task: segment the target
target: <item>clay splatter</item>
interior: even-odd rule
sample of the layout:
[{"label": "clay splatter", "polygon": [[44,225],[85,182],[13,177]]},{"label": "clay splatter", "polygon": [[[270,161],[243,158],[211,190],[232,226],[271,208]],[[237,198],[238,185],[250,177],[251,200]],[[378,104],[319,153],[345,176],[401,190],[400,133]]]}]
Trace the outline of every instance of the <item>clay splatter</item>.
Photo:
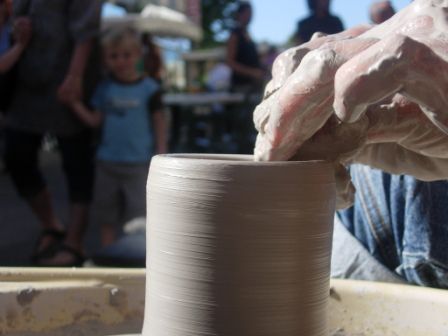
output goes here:
[{"label": "clay splatter", "polygon": [[25,306],[31,304],[34,299],[40,294],[40,291],[30,287],[22,290],[17,294],[17,301],[20,306]]}]

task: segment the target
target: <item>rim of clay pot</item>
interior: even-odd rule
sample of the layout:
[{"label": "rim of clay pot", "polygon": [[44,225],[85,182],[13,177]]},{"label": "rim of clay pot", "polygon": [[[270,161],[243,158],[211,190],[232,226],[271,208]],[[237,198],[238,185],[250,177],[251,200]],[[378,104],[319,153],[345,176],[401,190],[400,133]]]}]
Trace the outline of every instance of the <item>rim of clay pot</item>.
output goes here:
[{"label": "rim of clay pot", "polygon": [[325,164],[323,165],[331,164],[327,161],[323,160],[295,161],[253,161],[253,155],[237,154],[220,154],[186,153],[175,153],[171,154],[160,154],[155,157],[177,159],[192,161],[207,161],[209,164],[214,162],[219,163],[245,165],[255,165],[260,166],[264,165],[268,166],[303,165],[312,165]]}]

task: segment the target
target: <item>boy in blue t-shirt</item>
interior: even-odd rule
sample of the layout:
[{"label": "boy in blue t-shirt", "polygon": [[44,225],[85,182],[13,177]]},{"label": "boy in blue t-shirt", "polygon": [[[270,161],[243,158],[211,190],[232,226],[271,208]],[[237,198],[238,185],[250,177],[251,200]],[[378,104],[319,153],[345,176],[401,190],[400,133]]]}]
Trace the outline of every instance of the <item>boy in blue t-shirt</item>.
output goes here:
[{"label": "boy in blue t-shirt", "polygon": [[93,111],[89,110],[81,101],[72,102],[72,108],[74,112],[83,122],[92,127],[102,126],[101,138],[97,152],[97,168],[95,188],[95,207],[100,218],[101,228],[101,239],[104,247],[115,241],[116,235],[115,226],[121,216],[126,220],[145,215],[146,206],[145,201],[145,187],[149,164],[152,154],[166,153],[166,131],[159,84],[153,79],[141,77],[137,69],[137,63],[141,57],[142,49],[138,34],[131,28],[112,29],[104,38],[102,44],[106,67],[109,71],[111,76],[101,82],[97,88],[92,100]]}]

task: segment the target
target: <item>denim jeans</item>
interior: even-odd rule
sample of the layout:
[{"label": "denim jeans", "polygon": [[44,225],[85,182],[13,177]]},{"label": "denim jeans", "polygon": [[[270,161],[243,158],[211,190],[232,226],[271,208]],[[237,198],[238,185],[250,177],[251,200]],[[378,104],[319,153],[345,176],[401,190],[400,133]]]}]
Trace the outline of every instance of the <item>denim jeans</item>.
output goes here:
[{"label": "denim jeans", "polygon": [[396,273],[390,270],[371,255],[367,249],[351,234],[341,222],[337,216],[335,216],[334,225],[331,264],[331,278],[373,281],[403,284],[407,282]]},{"label": "denim jeans", "polygon": [[368,251],[374,258],[407,281],[418,285],[442,288],[448,288],[448,181],[425,182],[419,181],[412,177],[400,175],[391,175],[375,169],[360,165],[352,165],[350,169],[352,180],[357,190],[354,205],[349,209],[338,211],[337,217],[348,230]]}]

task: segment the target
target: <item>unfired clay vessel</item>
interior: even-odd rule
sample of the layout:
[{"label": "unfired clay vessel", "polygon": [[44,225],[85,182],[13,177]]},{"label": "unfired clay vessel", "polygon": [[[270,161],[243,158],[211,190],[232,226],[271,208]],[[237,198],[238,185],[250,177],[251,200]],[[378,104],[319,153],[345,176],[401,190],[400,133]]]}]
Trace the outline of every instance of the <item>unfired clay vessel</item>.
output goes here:
[{"label": "unfired clay vessel", "polygon": [[328,336],[326,312],[329,292],[330,255],[335,191],[332,165],[322,162],[253,162],[252,156],[222,155],[162,155],[154,158],[151,165],[147,187],[148,204],[146,306],[143,336]]}]

